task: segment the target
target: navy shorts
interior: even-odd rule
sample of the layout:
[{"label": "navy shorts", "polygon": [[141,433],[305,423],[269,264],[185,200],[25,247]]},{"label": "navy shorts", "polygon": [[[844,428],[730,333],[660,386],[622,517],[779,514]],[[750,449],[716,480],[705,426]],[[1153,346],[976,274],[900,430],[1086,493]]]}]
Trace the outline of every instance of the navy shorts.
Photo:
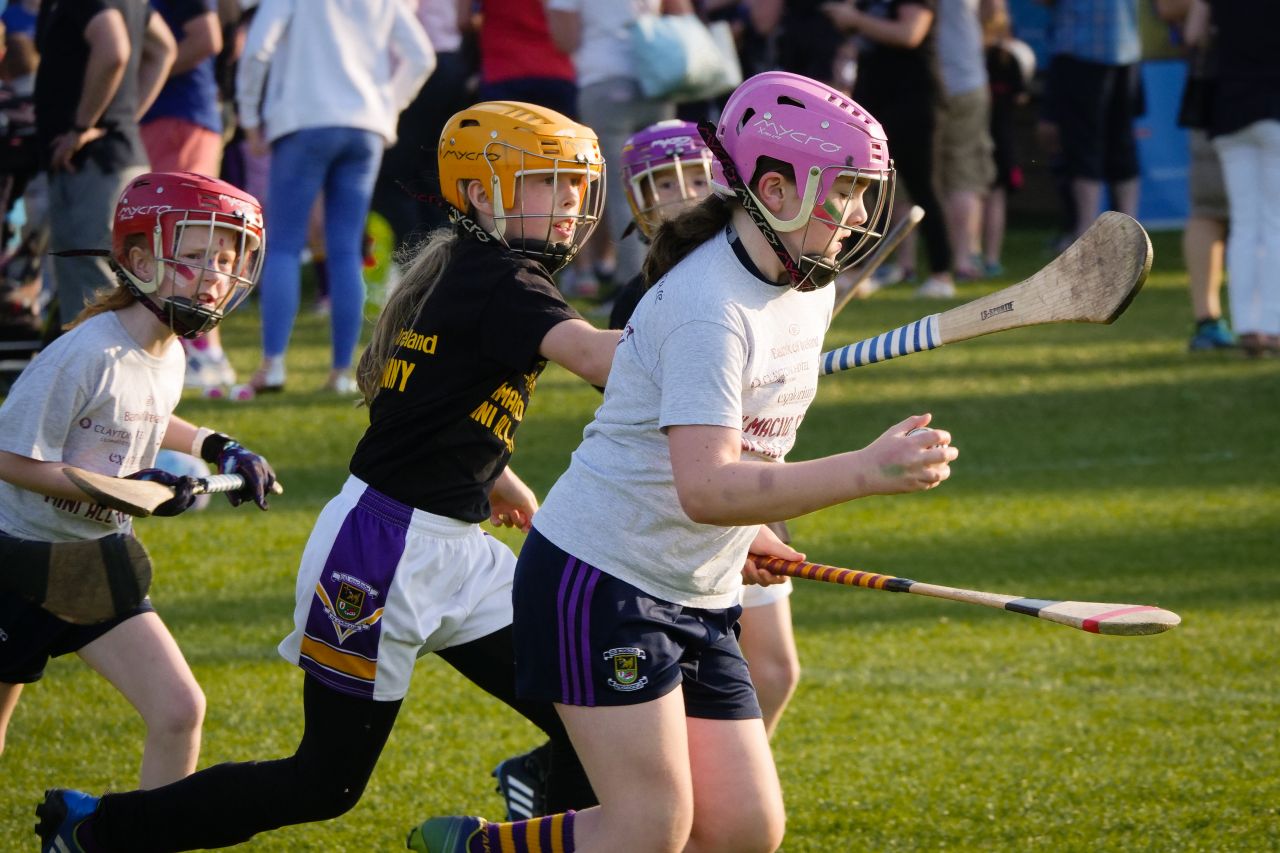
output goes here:
[{"label": "navy shorts", "polygon": [[40,679],[50,658],[78,651],[128,619],[154,610],[149,597],[131,611],[104,622],[87,625],[74,624],[63,620],[17,594],[8,593],[0,596],[0,683],[18,684],[33,683]]},{"label": "navy shorts", "polygon": [[1113,66],[1086,61],[1064,55],[1052,57],[1048,73],[1048,97],[1051,103],[1050,114],[1058,125],[1063,154],[1070,177],[1117,183],[1139,175],[1134,121],[1145,109],[1139,65]]},{"label": "navy shorts", "polygon": [[517,692],[521,698],[587,707],[633,705],[656,700],[682,684],[686,716],[722,720],[754,719],[763,716],[737,639],[740,605],[718,610],[687,607],[659,599],[569,555],[533,529],[527,537],[518,559],[513,589]]}]

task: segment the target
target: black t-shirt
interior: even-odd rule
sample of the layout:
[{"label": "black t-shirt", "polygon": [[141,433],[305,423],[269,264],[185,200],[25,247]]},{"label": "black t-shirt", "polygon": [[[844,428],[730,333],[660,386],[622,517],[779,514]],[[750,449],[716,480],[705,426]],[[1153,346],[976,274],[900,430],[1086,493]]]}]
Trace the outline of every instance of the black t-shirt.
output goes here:
[{"label": "black t-shirt", "polygon": [[902,5],[922,6],[934,14],[934,21],[923,41],[916,48],[903,48],[880,43],[865,37],[858,38],[857,76],[853,98],[875,115],[877,109],[902,108],[893,101],[909,99],[918,103],[932,103],[940,93],[940,80],[934,44],[934,34],[937,16],[937,0],[859,0],[857,7],[870,16],[887,20],[897,20]]},{"label": "black t-shirt", "polygon": [[122,14],[132,47],[124,74],[117,90],[97,124],[108,132],[105,136],[86,145],[74,158],[73,165],[78,166],[91,157],[104,171],[114,172],[129,166],[144,165],[148,162],[140,139],[136,117],[139,103],[138,75],[147,23],[151,10],[147,0],[43,0],[37,20],[36,48],[44,60],[39,63],[34,92],[38,135],[44,166],[48,166],[49,147],[53,139],[72,128],[82,92],[89,53],[85,32],[91,20],[105,10],[116,9]]},{"label": "black t-shirt", "polygon": [[1210,0],[1217,37],[1217,82],[1208,130],[1211,137],[1236,132],[1258,121],[1280,119],[1280,5],[1274,0]]},{"label": "black t-shirt", "polygon": [[425,511],[470,522],[480,522],[489,516],[488,492],[512,455],[515,434],[546,360],[537,351],[552,326],[581,316],[565,302],[542,266],[498,246],[463,237],[454,245],[452,259],[411,328],[398,332],[399,347],[383,370],[382,389],[370,405],[370,426],[359,443],[350,464],[351,473],[379,491],[399,501]]}]

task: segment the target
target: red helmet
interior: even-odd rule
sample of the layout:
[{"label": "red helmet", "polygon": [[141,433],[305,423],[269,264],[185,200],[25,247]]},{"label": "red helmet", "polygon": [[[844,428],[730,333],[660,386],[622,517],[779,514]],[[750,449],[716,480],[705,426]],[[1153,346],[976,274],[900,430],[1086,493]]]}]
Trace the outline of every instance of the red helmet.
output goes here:
[{"label": "red helmet", "polygon": [[[251,195],[225,181],[190,172],[145,173],[130,183],[117,202],[113,230],[112,258],[129,288],[180,336],[192,338],[210,330],[245,299],[258,280],[264,255],[265,234],[261,204]],[[171,265],[175,274],[199,280],[192,298],[174,295],[155,297]],[[128,253],[138,242],[140,237],[155,259],[155,272],[150,280],[143,280],[133,273]],[[231,286],[211,299],[200,298],[220,278]],[[215,256],[228,247],[234,251],[234,261],[218,266]],[[220,231],[232,232],[231,242],[215,239]]]}]

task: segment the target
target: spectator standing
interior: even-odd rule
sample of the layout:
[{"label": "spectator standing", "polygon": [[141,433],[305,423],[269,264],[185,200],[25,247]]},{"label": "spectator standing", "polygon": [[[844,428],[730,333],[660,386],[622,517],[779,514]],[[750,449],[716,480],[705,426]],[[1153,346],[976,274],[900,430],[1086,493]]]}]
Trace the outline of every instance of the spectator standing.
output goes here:
[{"label": "spectator standing", "polygon": [[[186,171],[212,177],[218,177],[222,155],[222,123],[214,65],[215,58],[222,49],[222,32],[216,9],[216,0],[150,0],[152,8],[161,15],[177,42],[176,59],[168,77],[155,101],[142,119],[140,127],[142,139],[152,170],[166,172]],[[235,373],[222,347],[219,328],[215,327],[201,338],[182,341],[187,357],[186,385],[207,391],[236,383]]]},{"label": "spectator standing", "polygon": [[[176,46],[168,28],[144,0],[83,0],[77,3],[47,2],[41,6],[36,28],[36,48],[40,55],[58,60],[39,63],[35,88],[37,132],[44,165],[50,173],[48,203],[51,252],[110,246],[114,205],[130,180],[147,171],[147,160],[138,129],[138,119],[153,102],[176,56]],[[53,256],[51,265],[62,324],[71,322],[99,288],[115,285],[115,277],[102,259]]]},{"label": "spectator standing", "polygon": [[605,221],[574,268],[574,294],[596,296],[600,278],[627,281],[639,272],[646,249],[637,236],[621,237],[631,218],[618,160],[627,137],[658,121],[675,117],[674,103],[644,97],[631,60],[629,28],[641,15],[672,14],[693,14],[690,0],[569,0],[547,0],[548,25],[556,45],[571,56],[576,67],[578,91],[577,118],[597,132],[606,164]]},{"label": "spectator standing", "polygon": [[[955,274],[962,279],[977,279],[985,274],[979,265],[982,199],[996,176],[990,127],[991,99],[986,69],[978,0],[939,0],[937,23],[937,46],[942,84],[935,171],[945,210],[952,248]],[[991,14],[999,0],[988,0],[984,13]]]},{"label": "spectator standing", "polygon": [[997,277],[1005,273],[1001,262],[1006,223],[1007,196],[1022,187],[1024,178],[1017,149],[1015,126],[1015,113],[1029,102],[1029,86],[1034,76],[1035,56],[1029,45],[1013,37],[1008,12],[998,12],[984,22],[986,47],[985,60],[991,99],[990,133],[992,138],[995,175],[983,201],[982,222],[983,271],[986,276]]},{"label": "spectator standing", "polygon": [[1230,209],[1230,227],[1226,250],[1229,295],[1233,323],[1240,345],[1249,357],[1280,353],[1280,6],[1271,0],[1193,1],[1189,29],[1209,12],[1218,37],[1218,74],[1207,133],[1220,156]]},{"label": "spectator standing", "polygon": [[1143,110],[1139,61],[1141,57],[1137,0],[1040,0],[1051,7],[1050,56],[1040,134],[1050,152],[1060,155],[1075,207],[1075,234],[1078,238],[1094,221],[1101,207],[1104,184],[1109,190],[1112,207],[1136,217],[1139,191],[1139,167],[1133,121]]},{"label": "spectator standing", "polygon": [[1216,76],[1216,37],[1205,15],[1200,16],[1204,25],[1190,30],[1186,26],[1191,0],[1158,0],[1157,9],[1163,20],[1180,29],[1188,52],[1188,73],[1178,117],[1179,126],[1187,128],[1189,153],[1188,173],[1189,213],[1183,229],[1182,247],[1195,326],[1188,346],[1192,352],[1235,347],[1236,342],[1221,312],[1221,291],[1229,210],[1220,160],[1206,133],[1213,82]]},{"label": "spectator standing", "polygon": [[480,101],[513,101],[531,103],[551,109],[570,117],[576,117],[578,91],[573,60],[553,39],[548,26],[547,12],[541,3],[522,0],[462,0],[479,12],[478,46],[480,79],[477,95]]},{"label": "spectator standing", "polygon": [[387,149],[374,193],[374,208],[385,216],[402,248],[447,222],[443,211],[428,200],[430,196],[440,196],[440,190],[436,164],[436,144],[447,119],[473,102],[473,88],[470,84],[474,62],[472,51],[466,49],[460,25],[458,0],[418,0],[417,14],[436,54],[436,67],[415,98],[399,117],[396,143]]},{"label": "spectator standing", "polygon": [[[842,31],[858,34],[858,71],[852,97],[882,122],[886,132],[894,141],[894,164],[913,202],[925,211],[921,225],[931,274],[917,289],[918,296],[947,299],[956,293],[951,271],[953,259],[944,213],[935,188],[934,171],[936,116],[941,90],[935,47],[934,24],[937,14],[937,0],[862,0],[856,5],[852,2],[827,2],[822,9]],[[907,211],[908,205],[898,204],[898,211]]]},{"label": "spectator standing", "polygon": [[400,0],[263,0],[250,27],[237,75],[238,116],[251,151],[260,156],[271,150],[266,207],[272,230],[261,286],[263,361],[247,386],[253,393],[284,388],[285,354],[300,301],[300,255],[306,242],[308,218],[316,195],[323,191],[329,293],[332,358],[326,389],[348,395],[357,391],[350,367],[361,329],[364,297],[362,273],[364,226],[384,146],[395,142],[396,119],[417,93],[435,66],[432,48],[411,7]]}]

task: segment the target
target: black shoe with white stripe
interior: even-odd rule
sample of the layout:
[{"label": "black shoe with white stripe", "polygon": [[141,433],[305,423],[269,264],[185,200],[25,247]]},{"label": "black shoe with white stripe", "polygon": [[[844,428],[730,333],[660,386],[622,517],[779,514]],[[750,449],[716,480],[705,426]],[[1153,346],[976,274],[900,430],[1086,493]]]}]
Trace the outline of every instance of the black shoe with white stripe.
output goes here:
[{"label": "black shoe with white stripe", "polygon": [[491,774],[497,781],[497,791],[505,801],[508,821],[526,820],[546,815],[546,785],[548,772],[547,761],[550,744],[545,744],[527,753],[507,759],[500,763]]}]

